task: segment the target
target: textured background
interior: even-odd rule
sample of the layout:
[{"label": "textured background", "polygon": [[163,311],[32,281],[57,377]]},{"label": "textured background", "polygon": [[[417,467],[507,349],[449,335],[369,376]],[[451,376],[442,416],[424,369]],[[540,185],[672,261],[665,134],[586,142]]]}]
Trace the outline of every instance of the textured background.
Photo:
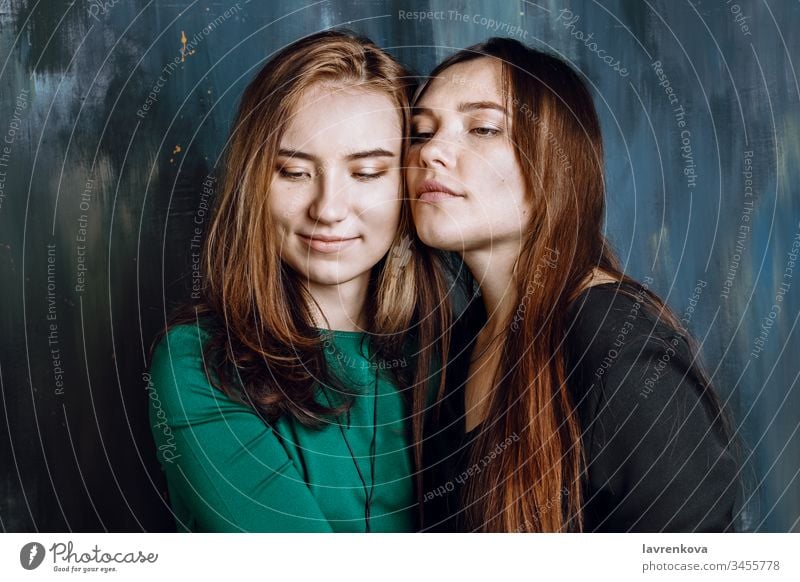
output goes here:
[{"label": "textured background", "polygon": [[[130,531],[171,529],[171,517],[160,496],[164,486],[147,424],[146,351],[169,306],[188,298],[191,288],[193,222],[205,220],[202,183],[213,179],[239,95],[258,67],[276,50],[304,34],[343,24],[367,35],[422,74],[453,50],[495,35],[507,35],[563,55],[585,74],[593,86],[605,133],[608,177],[608,233],[633,277],[653,277],[653,287],[683,316],[698,285],[701,292],[690,322],[720,393],[733,409],[740,433],[749,447],[751,479],[758,486],[744,520],[747,528],[760,531],[800,531],[799,335],[800,263],[791,272],[792,244],[800,245],[800,202],[798,163],[800,148],[800,92],[794,62],[800,55],[800,6],[796,2],[718,1],[571,2],[358,0],[309,2],[269,1],[0,1],[0,380],[3,408],[0,424],[0,525],[4,531]],[[431,20],[411,20],[405,11],[436,10]],[[670,104],[665,83],[675,92]]]}]

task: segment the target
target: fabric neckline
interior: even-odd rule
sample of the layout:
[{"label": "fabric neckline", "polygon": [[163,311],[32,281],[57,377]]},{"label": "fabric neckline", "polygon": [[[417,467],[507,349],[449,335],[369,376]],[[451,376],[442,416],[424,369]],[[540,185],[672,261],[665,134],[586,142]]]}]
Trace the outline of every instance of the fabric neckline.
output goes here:
[{"label": "fabric neckline", "polygon": [[[467,377],[469,373],[468,369],[469,361],[468,359],[467,367],[467,371],[464,377],[464,381],[460,383],[457,389],[460,393],[458,398],[459,406],[461,432],[465,440],[474,440],[488,420],[485,418],[470,430],[466,430],[466,407],[465,402]],[[616,282],[606,282],[584,288],[575,298],[572,303],[568,306],[568,313],[570,320],[575,316],[574,309],[579,304],[583,304],[592,290],[598,288],[614,288],[618,291],[620,287],[624,283]],[[464,351],[469,359],[477,337],[477,332],[468,345],[469,349]]]},{"label": "fabric neckline", "polygon": [[320,335],[330,335],[335,338],[339,338],[343,339],[348,338],[361,338],[368,335],[366,331],[361,331],[339,330],[323,328],[315,328]]}]

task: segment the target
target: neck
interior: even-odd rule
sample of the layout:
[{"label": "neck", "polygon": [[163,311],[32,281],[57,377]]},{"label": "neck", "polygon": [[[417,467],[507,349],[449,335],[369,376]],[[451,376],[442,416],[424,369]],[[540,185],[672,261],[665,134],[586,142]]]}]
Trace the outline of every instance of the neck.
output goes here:
[{"label": "neck", "polygon": [[514,268],[519,252],[518,245],[509,244],[504,246],[495,245],[490,248],[471,251],[466,251],[463,255],[464,261],[479,284],[487,316],[487,322],[481,333],[493,337],[501,333],[507,327],[517,308],[517,293],[514,278]]},{"label": "neck", "polygon": [[470,362],[469,377],[465,390],[465,429],[470,432],[482,423],[487,413],[496,372],[500,363],[505,336],[508,331],[510,320],[517,308],[517,295],[514,277],[514,268],[519,250],[513,245],[494,244],[490,249],[463,252],[463,260],[479,283],[487,315],[487,322],[476,338]]},{"label": "neck", "polygon": [[363,331],[366,325],[365,310],[366,296],[370,273],[368,272],[360,276],[344,283],[328,285],[310,284],[309,290],[317,305],[312,305],[312,316],[316,326],[323,329],[346,331]]}]

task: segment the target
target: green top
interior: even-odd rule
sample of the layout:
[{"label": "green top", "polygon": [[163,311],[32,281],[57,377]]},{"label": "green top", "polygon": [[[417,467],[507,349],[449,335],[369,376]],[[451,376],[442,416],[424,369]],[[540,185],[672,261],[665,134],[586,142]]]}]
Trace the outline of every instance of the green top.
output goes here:
[{"label": "green top", "polygon": [[[372,503],[370,507],[371,532],[410,532],[416,528],[416,512],[412,478],[412,452],[407,407],[386,366],[406,366],[405,359],[381,362],[379,367],[364,356],[363,332],[325,331],[331,341],[324,348],[330,368],[357,395],[349,414],[341,418],[347,443],[338,424],[331,423],[312,430],[284,417],[269,426],[249,407],[224,395],[209,383],[202,368],[202,347],[208,332],[192,325],[174,326],[158,344],[151,364],[149,416],[161,466],[166,474],[171,504],[179,531],[226,532],[365,532],[365,488],[353,461],[355,456],[368,491],[371,485],[370,446],[372,441],[376,375],[378,379],[377,432]],[[326,392],[334,403],[333,390],[319,391],[318,401],[327,405]]]}]

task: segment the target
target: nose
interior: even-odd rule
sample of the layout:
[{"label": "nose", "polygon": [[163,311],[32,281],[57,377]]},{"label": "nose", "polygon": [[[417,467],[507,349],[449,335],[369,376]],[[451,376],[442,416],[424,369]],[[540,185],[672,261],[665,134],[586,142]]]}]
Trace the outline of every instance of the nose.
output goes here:
[{"label": "nose", "polygon": [[331,225],[346,219],[349,212],[349,197],[342,179],[335,170],[323,171],[317,181],[316,192],[308,211],[309,217],[318,224]]},{"label": "nose", "polygon": [[423,143],[419,149],[419,162],[422,167],[431,168],[450,168],[454,165],[456,157],[456,144],[446,136],[440,133],[437,133]]}]

